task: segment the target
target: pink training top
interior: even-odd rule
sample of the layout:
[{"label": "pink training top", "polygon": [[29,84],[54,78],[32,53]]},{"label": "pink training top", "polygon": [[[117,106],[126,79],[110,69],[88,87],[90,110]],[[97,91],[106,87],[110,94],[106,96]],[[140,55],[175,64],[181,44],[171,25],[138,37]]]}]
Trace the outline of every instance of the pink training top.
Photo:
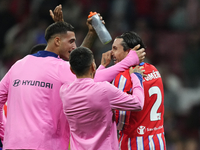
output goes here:
[{"label": "pink training top", "polygon": [[[2,111],[3,104],[7,101],[7,120],[5,130],[5,135],[3,143],[3,149],[26,149],[49,150],[56,150],[60,149],[64,150],[68,150],[69,138],[69,129],[67,120],[62,111],[62,102],[59,96],[59,90],[61,86],[64,82],[70,82],[74,80],[74,76],[68,75],[70,71],[68,62],[65,62],[61,59],[53,57],[37,57],[29,55],[14,64],[2,80],[0,84],[0,107]],[[1,115],[0,122],[2,122],[2,117]]]},{"label": "pink training top", "polygon": [[60,95],[63,102],[63,109],[69,123],[71,135],[70,138],[70,145],[72,150],[117,150],[118,146],[117,131],[115,122],[113,119],[113,111],[111,111],[115,109],[126,110],[142,110],[144,103],[144,92],[142,87],[138,78],[135,74],[131,74],[132,82],[134,83],[133,87],[133,91],[134,95],[129,95],[121,91],[108,82],[94,82],[94,80],[90,78],[85,78],[77,79],[71,84],[65,84],[61,87],[60,91]]},{"label": "pink training top", "polygon": [[[49,150],[68,149],[69,139],[69,128],[66,119],[62,110],[62,102],[59,95],[59,90],[62,84],[66,82],[70,83],[75,80],[75,75],[71,73],[69,63],[57,58],[56,54],[46,51],[39,51],[37,56],[29,55],[20,60],[15,63],[1,81],[0,84],[0,137],[2,141],[4,137],[3,148],[6,149],[26,149]],[[112,80],[120,71],[123,71],[130,66],[139,63],[137,55],[135,52],[131,52],[123,61],[112,67],[97,71],[95,78],[98,81],[102,81],[108,79],[108,81]],[[3,107],[7,100],[7,122],[4,134],[3,111]],[[119,67],[121,69],[115,69]]]}]

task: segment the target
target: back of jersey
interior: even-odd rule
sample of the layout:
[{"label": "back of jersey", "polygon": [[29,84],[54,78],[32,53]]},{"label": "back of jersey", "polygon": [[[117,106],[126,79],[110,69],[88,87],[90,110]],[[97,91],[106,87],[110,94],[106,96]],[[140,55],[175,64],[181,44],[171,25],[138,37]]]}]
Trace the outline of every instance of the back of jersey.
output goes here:
[{"label": "back of jersey", "polygon": [[[163,126],[164,104],[164,93],[162,80],[160,74],[156,68],[150,64],[146,63],[141,66],[145,71],[144,73],[148,76],[143,78],[143,82],[145,97],[145,101],[144,105],[143,110],[138,112],[134,111],[130,112],[126,111],[120,111],[116,110],[116,119],[118,130],[120,130],[120,136],[119,140],[120,148],[124,150],[131,148],[133,150],[141,150],[145,149],[146,150],[151,149],[162,150],[166,149],[165,147],[164,130]],[[129,71],[127,70],[120,74],[115,78],[114,85],[121,88],[124,92],[131,93],[131,89],[132,85],[130,78]]]},{"label": "back of jersey", "polygon": [[[69,132],[63,132],[69,130],[67,121],[62,109],[62,102],[59,95],[59,91],[62,84],[70,81],[70,69],[69,65],[62,60],[51,56],[45,57],[39,57],[28,55],[14,64],[5,77],[2,82],[2,84],[7,85],[8,92],[9,94],[7,100],[8,103],[6,129],[5,127],[4,146],[5,149],[49,149],[47,150],[56,149],[64,149],[68,147],[69,137]],[[47,54],[49,52],[43,51]]]}]

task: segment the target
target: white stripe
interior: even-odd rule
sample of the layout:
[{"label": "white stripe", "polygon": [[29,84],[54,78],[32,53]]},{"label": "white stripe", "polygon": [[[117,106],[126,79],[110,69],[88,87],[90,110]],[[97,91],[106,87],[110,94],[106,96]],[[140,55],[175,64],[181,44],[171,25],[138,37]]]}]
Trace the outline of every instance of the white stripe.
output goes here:
[{"label": "white stripe", "polygon": [[151,136],[148,136],[149,140],[149,146],[150,150],[155,150],[155,145],[153,139],[153,135],[149,135]]},{"label": "white stripe", "polygon": [[126,111],[119,111],[119,123],[118,121],[117,129],[121,131],[122,130],[125,123],[125,121]]},{"label": "white stripe", "polygon": [[162,133],[161,133],[157,134],[157,135],[159,142],[160,146],[160,150],[164,150],[164,145],[163,140],[161,136]]},{"label": "white stripe", "polygon": [[136,137],[137,146],[137,150],[144,150],[144,148],[143,137],[141,136],[137,136],[139,137]]},{"label": "white stripe", "polygon": [[127,80],[123,75],[121,75],[119,80],[118,89],[121,89],[119,90],[123,91]]},{"label": "white stripe", "polygon": [[[125,116],[126,112],[124,111],[119,111],[119,121],[117,127],[118,130],[122,130],[123,127],[125,122]],[[118,89],[121,89],[119,90],[123,91],[127,80],[123,75],[121,75],[119,80]]]},{"label": "white stripe", "polygon": [[124,134],[122,134],[122,137],[119,143],[119,150],[121,150],[121,145],[123,138]]},{"label": "white stripe", "polygon": [[131,150],[131,140],[132,139],[128,138],[128,150]]},{"label": "white stripe", "polygon": [[115,81],[115,80],[115,78],[112,82],[113,86]]}]

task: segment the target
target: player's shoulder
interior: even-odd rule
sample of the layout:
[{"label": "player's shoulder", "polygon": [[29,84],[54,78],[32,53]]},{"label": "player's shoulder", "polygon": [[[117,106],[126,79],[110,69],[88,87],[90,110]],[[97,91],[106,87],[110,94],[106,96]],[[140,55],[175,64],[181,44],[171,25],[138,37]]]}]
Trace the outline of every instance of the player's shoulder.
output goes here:
[{"label": "player's shoulder", "polygon": [[148,69],[153,70],[151,69],[156,70],[158,69],[153,65],[149,63],[147,63],[145,62],[142,66],[146,69],[144,70]]},{"label": "player's shoulder", "polygon": [[129,69],[130,68],[126,69],[125,71],[119,73],[118,76],[122,76],[120,75],[126,76],[130,76]]},{"label": "player's shoulder", "polygon": [[67,92],[70,88],[70,86],[73,86],[73,82],[68,82],[70,81],[63,83],[63,84],[60,88],[60,92],[61,96],[62,94]]},{"label": "player's shoulder", "polygon": [[103,81],[101,82],[96,82],[94,83],[98,86],[106,87],[112,85],[107,81]]},{"label": "player's shoulder", "polygon": [[161,80],[161,76],[158,70],[157,69],[154,65],[148,63],[144,63],[143,67],[144,67],[145,72],[143,73],[147,75],[147,77],[144,77],[144,81],[149,81],[153,80],[158,79],[160,78]]}]

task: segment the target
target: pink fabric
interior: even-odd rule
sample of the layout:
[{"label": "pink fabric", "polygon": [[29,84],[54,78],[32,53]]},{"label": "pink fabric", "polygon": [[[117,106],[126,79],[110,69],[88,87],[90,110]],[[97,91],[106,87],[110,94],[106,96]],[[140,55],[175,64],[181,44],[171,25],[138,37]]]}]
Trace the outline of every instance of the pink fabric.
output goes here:
[{"label": "pink fabric", "polygon": [[[24,58],[13,65],[12,67],[2,80],[0,84],[0,106],[1,114],[3,114],[2,109],[4,104],[7,99],[7,121],[5,130],[4,145],[3,149],[16,149],[14,148],[23,149],[52,150],[56,150],[60,149],[64,150],[68,150],[69,136],[69,129],[67,120],[62,111],[62,102],[59,96],[59,90],[61,86],[64,82],[70,82],[74,80],[75,76],[71,73],[68,62],[64,62],[63,60],[57,58],[51,57],[37,57],[29,55]],[[1,115],[0,122],[2,123],[3,119]],[[1,124],[1,130],[3,127]]]},{"label": "pink fabric", "polygon": [[117,150],[118,148],[117,131],[115,121],[113,121],[113,111],[111,111],[115,109],[126,110],[142,110],[144,103],[144,93],[139,80],[135,74],[132,74],[131,77],[134,84],[133,87],[133,92],[136,95],[129,95],[119,90],[108,82],[94,82],[92,78],[77,79],[71,84],[65,84],[61,87],[60,91],[60,95],[63,102],[63,106],[64,112],[68,120],[70,127],[71,134],[70,139],[70,145],[72,150],[92,150],[96,149],[101,150]]},{"label": "pink fabric", "polygon": [[[139,59],[135,51],[131,50],[128,54],[127,57],[118,63],[110,67],[106,68],[103,66],[101,64],[97,70],[94,80],[95,81],[106,81],[110,82],[116,77],[119,72],[124,71],[131,66],[138,65],[139,63]],[[104,68],[106,69],[103,69]]]}]

